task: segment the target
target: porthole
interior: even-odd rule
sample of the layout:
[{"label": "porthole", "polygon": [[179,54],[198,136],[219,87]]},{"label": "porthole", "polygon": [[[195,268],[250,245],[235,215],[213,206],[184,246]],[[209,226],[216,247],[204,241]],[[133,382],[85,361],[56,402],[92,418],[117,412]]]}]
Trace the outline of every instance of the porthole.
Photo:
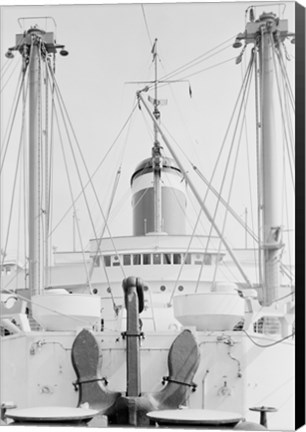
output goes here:
[{"label": "porthole", "polygon": [[93,289],[93,294],[97,294],[98,293],[98,289],[96,288]]},{"label": "porthole", "polygon": [[179,287],[178,285],[178,290],[181,291],[185,290],[184,289],[184,288],[181,284]]},{"label": "porthole", "polygon": [[144,291],[148,291],[148,289],[149,289],[147,285],[146,284],[143,288]]},{"label": "porthole", "polygon": [[107,289],[107,293],[111,293],[111,288],[109,286]]},{"label": "porthole", "polygon": [[162,285],[160,288],[161,291],[165,291],[166,290],[166,286]]}]

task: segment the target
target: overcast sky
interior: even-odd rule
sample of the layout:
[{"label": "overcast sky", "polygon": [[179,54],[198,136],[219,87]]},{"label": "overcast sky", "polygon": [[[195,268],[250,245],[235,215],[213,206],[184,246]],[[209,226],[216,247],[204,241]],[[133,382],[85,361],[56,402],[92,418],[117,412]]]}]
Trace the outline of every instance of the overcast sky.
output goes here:
[{"label": "overcast sky", "polygon": [[[1,8],[1,67],[6,65],[5,51],[15,43],[15,35],[27,29],[33,21],[21,20],[18,25],[18,17],[54,17],[56,28],[48,20],[35,20],[41,27],[56,32],[56,39],[59,44],[64,44],[69,53],[67,57],[57,56],[56,76],[77,137],[91,174],[111,145],[135,103],[135,92],[145,85],[132,85],[125,82],[153,80],[153,70],[151,49],[154,39],[158,37],[159,71],[161,77],[221,44],[222,52],[192,69],[180,74],[176,78],[186,78],[188,82],[175,83],[160,89],[160,98],[167,99],[168,103],[162,110],[162,121],[170,133],[208,179],[211,174],[213,165],[224,136],[241,84],[244,71],[249,59],[249,46],[240,65],[235,65],[235,59],[242,50],[231,47],[237,34],[244,31],[246,22],[245,12],[250,3],[203,3],[107,5],[18,6]],[[136,165],[143,159],[150,156],[152,141],[151,124],[147,117],[144,122],[144,111],[137,110],[130,125],[125,131],[95,178],[95,186],[105,213],[108,206],[116,172],[123,158],[121,177],[111,225],[112,234],[131,234],[132,228],[130,198],[128,194],[130,178]],[[55,151],[53,227],[71,203],[59,143]],[[232,195],[232,203],[238,213],[242,215],[246,207],[250,210],[246,144],[240,159],[241,174],[235,183],[236,192]],[[1,101],[1,129],[2,139],[10,110],[19,72],[19,66],[12,65],[6,77],[12,74],[3,91]],[[72,248],[72,210],[54,234],[53,243],[61,250]],[[294,31],[294,2],[289,2],[272,8],[267,6],[256,9],[257,18],[260,12],[274,10],[281,18],[289,19],[289,30]],[[93,233],[80,200],[76,205],[85,246]],[[103,224],[97,205],[93,204],[93,219],[99,232]],[[254,131],[252,121],[248,119],[248,143],[254,146]],[[188,214],[189,232],[196,215],[191,201]],[[80,191],[80,184],[73,173],[74,196]],[[231,59],[219,66],[188,77],[193,73]],[[12,173],[16,162],[16,155],[12,151],[10,160]],[[293,59],[288,64],[290,78],[293,84]],[[294,56],[294,47],[287,41],[288,54]],[[4,194],[5,206],[4,214],[9,206],[8,196]],[[240,234],[237,246],[243,246],[244,236]],[[20,55],[16,54],[13,62],[18,63]],[[192,99],[189,94],[189,83],[192,90]],[[19,139],[18,132],[14,138],[17,143]],[[15,239],[9,249],[14,250]],[[191,169],[184,159],[187,171]],[[87,179],[83,169],[84,184]],[[255,179],[251,190],[255,191]],[[231,239],[234,243],[235,233]]]}]

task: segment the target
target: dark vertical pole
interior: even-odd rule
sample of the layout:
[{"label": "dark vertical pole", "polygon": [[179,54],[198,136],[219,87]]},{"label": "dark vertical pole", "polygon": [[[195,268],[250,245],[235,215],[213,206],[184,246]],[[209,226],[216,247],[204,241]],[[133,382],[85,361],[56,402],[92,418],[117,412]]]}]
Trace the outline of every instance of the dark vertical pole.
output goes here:
[{"label": "dark vertical pole", "polygon": [[127,396],[139,396],[141,391],[140,374],[140,364],[139,341],[139,304],[136,286],[136,278],[132,277],[128,277],[124,282],[125,295],[127,314],[127,330],[126,334],[127,340]]}]

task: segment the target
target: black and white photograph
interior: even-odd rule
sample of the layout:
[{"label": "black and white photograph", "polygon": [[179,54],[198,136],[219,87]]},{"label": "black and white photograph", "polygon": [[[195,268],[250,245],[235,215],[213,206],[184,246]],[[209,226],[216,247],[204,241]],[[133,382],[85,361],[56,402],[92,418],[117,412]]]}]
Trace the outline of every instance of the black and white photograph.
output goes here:
[{"label": "black and white photograph", "polygon": [[[1,132],[0,169],[0,210],[1,378],[0,382],[1,426],[39,426],[102,428],[171,428],[293,431],[305,423],[305,406],[297,410],[297,389],[300,385],[299,402],[305,405],[305,275],[304,180],[305,110],[305,9],[300,3],[286,2],[200,2],[0,5],[0,128]],[[295,313],[295,257],[302,268],[297,272],[298,309]],[[298,217],[295,205],[297,187]]]}]

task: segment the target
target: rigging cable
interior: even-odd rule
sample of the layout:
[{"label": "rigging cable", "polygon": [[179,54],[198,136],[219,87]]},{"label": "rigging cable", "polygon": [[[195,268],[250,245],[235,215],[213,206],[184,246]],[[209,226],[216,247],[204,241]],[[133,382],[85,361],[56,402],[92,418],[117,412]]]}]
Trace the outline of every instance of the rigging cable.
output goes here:
[{"label": "rigging cable", "polygon": [[[12,219],[12,215],[14,200],[18,169],[21,151],[23,138],[24,129],[25,121],[25,107],[27,91],[28,90],[29,76],[27,82],[26,94],[24,98],[24,101],[22,113],[21,129],[19,142],[19,146],[17,156],[16,168],[13,183],[13,188],[10,208],[9,213],[9,218],[6,237],[5,246],[3,252],[1,249],[3,260],[2,258],[1,265],[3,266],[6,255],[7,248],[10,231],[10,227]],[[0,172],[0,175],[2,175],[2,170],[4,166],[5,157],[7,153],[8,146],[10,141],[12,131],[15,120],[21,94],[24,89],[24,84],[27,68],[28,63],[25,64],[22,70],[22,77],[16,100],[16,104],[13,112],[12,118],[11,125],[9,129],[9,135],[8,133],[7,143],[2,161]]]},{"label": "rigging cable", "polygon": [[[235,112],[237,108],[239,101],[243,91],[248,74],[247,73],[251,66],[252,58],[251,58],[249,63],[248,68],[241,86],[236,100],[234,106],[230,119],[229,123],[226,130],[225,135],[222,142],[221,147],[218,153],[209,184],[211,185],[213,180],[215,176],[219,161],[224,148],[227,136],[234,117]],[[187,252],[181,265],[178,277],[175,283],[169,299],[169,304],[171,304],[172,299],[174,295],[179,278],[181,274],[182,270],[187,254]],[[190,249],[193,238],[195,234],[196,229],[199,222],[202,211],[202,206],[201,208],[192,233],[189,241],[187,251]],[[208,194],[210,186],[209,186],[202,201],[203,204],[205,204]],[[189,158],[183,150],[182,150],[189,163],[193,166]]]},{"label": "rigging cable", "polygon": [[[96,240],[97,244],[94,254],[89,272],[89,279],[91,282],[96,262],[101,252],[101,245],[106,227],[105,223],[103,227],[102,231],[100,235]],[[118,185],[121,172],[121,170],[119,167],[114,183],[113,188],[109,205],[106,215],[106,221],[107,222],[108,221],[113,201],[117,188]],[[107,272],[105,264],[104,259],[102,259],[102,264],[108,286],[110,287],[110,281]],[[117,310],[117,306],[115,303],[113,296],[112,297],[112,298],[114,310]],[[103,255],[102,258],[104,258]]]},{"label": "rigging cable", "polygon": [[[112,207],[116,194],[119,183],[121,172],[122,163],[124,159],[125,152],[132,122],[132,118],[131,116],[129,123],[127,133],[124,141],[124,145],[122,151],[120,152],[121,156],[119,164],[119,168],[117,170],[111,195],[110,200],[109,206],[106,215],[106,222],[108,222],[110,215]],[[96,250],[96,253],[95,258],[97,258],[99,252],[101,252],[100,248],[106,227],[106,223],[104,223],[103,226],[98,242],[98,246]],[[90,273],[90,277],[92,277],[93,269],[93,265]],[[134,100],[133,105],[134,107],[135,101],[135,100]]]},{"label": "rigging cable", "polygon": [[[250,199],[249,203],[251,211],[251,232],[255,232],[254,212],[252,194],[253,189],[252,184],[251,170],[250,157],[250,148],[248,136],[248,125],[247,120],[246,113],[244,110],[245,139],[246,141],[246,155],[247,163],[248,175],[249,195]],[[259,263],[258,262],[258,255],[256,252],[256,248],[258,241],[258,236],[253,236],[251,235],[253,243],[253,248],[254,254],[253,254],[255,269],[258,268]],[[255,53],[253,53],[254,57],[253,67],[254,71],[254,79],[256,79],[256,73]],[[245,247],[247,250],[247,236],[250,232],[245,228],[246,236],[246,240]],[[243,80],[243,64],[241,61],[241,76]],[[259,282],[257,278],[259,272],[256,272],[256,282]],[[249,225],[247,220],[245,220],[245,226]],[[244,56],[244,67],[246,58]]]},{"label": "rigging cable", "polygon": [[[172,193],[174,196],[181,210],[184,211],[184,209],[178,198],[176,191],[172,188]],[[189,252],[191,245],[191,243],[187,246],[187,250],[185,251],[184,260],[179,264],[184,265],[185,263],[186,257]],[[176,279],[175,285],[177,285],[181,275],[182,269],[179,269],[178,275]],[[227,264],[224,264],[224,265],[228,271],[228,272],[232,274],[232,276],[234,275],[230,268]],[[203,248],[204,248],[204,238],[202,243],[202,238],[198,238],[199,242],[201,243]],[[221,273],[226,277],[227,277],[226,272],[225,274],[224,269],[220,269]],[[203,253],[203,259],[202,263],[204,263],[205,257]],[[169,178],[167,174],[166,173],[164,174],[166,178]],[[204,232],[206,232],[205,231],[204,227],[202,227]],[[198,215],[200,218],[201,212]],[[192,227],[191,223],[189,227]],[[202,220],[199,221],[202,222]],[[193,235],[192,238],[194,237]]]},{"label": "rigging cable", "polygon": [[[67,117],[67,112],[56,81],[52,70],[51,75],[53,80],[55,84],[55,90],[57,94],[59,106],[66,133],[69,145],[73,159],[78,178],[81,188],[83,191],[83,196],[92,228],[94,233],[94,236],[97,240],[97,235],[92,217],[87,197],[84,191],[84,187],[80,171],[77,162],[75,153],[70,136],[67,123],[66,122],[64,112]],[[68,117],[68,121],[71,127],[70,119]],[[76,210],[74,207],[74,211],[76,215]],[[74,132],[72,129],[73,134],[74,136]],[[50,66],[49,69],[50,72]]]},{"label": "rigging cable", "polygon": [[6,129],[2,140],[1,141],[1,142],[5,142],[11,121],[13,115],[14,109],[18,95],[18,93],[21,83],[23,76],[23,72],[21,68],[14,96],[12,100],[12,104],[9,115]]},{"label": "rigging cable", "polygon": [[[236,152],[236,155],[232,172],[232,176],[228,194],[227,203],[230,203],[231,196],[234,182],[235,174],[241,142],[244,125],[245,115],[247,103],[249,95],[251,81],[252,77],[252,73],[254,64],[254,56],[252,56],[252,65],[249,77],[249,81],[246,85],[245,92],[246,97],[246,101],[244,104],[244,97],[241,104],[241,109],[238,115],[237,124],[235,129],[233,138],[232,143],[233,144],[237,132],[239,119],[242,111],[244,105],[244,117],[241,125],[241,129]],[[224,235],[227,218],[229,213],[227,210],[225,213],[222,230],[222,235]],[[213,285],[215,282],[219,264],[219,259],[217,261],[213,278]],[[217,257],[219,256],[221,249],[221,242],[220,240]],[[219,205],[220,200],[217,204]],[[226,172],[224,176],[225,178]]]},{"label": "rigging cable", "polygon": [[[223,173],[219,194],[221,195],[222,193],[226,178],[230,161],[231,160],[235,137],[238,129],[239,121],[242,111],[244,98],[247,91],[247,86],[249,85],[252,69],[254,58],[253,54],[252,54],[243,82],[244,89],[241,98],[241,103],[240,107],[238,111],[236,124],[234,128],[233,135],[229,151],[226,162],[226,167]],[[206,253],[208,249],[213,229],[213,225],[211,223],[206,246],[205,253]],[[203,260],[200,270],[196,286],[195,292],[197,292],[199,285],[200,279],[204,264]],[[218,208],[219,208],[220,200],[217,200],[213,216],[213,220],[215,220],[217,216]],[[223,237],[224,232],[222,229],[221,236]],[[207,192],[210,190],[208,188]],[[219,244],[219,249],[221,246]],[[225,140],[222,142],[225,143]],[[228,214],[228,212],[225,213]]]},{"label": "rigging cable", "polygon": [[[73,195],[73,193],[71,181],[67,162],[66,155],[63,143],[62,135],[59,126],[57,111],[58,110],[54,109],[55,118],[57,125],[59,135],[59,139],[62,151],[64,164],[65,166],[66,173],[69,189],[74,211],[76,214],[75,201]],[[77,232],[78,230],[79,240],[81,245],[81,249],[83,261],[84,269],[85,267],[86,276],[87,280],[86,281],[91,294],[92,294],[92,290],[89,277],[88,268],[87,266],[85,254],[82,242],[82,239],[78,220],[76,217]]]},{"label": "rigging cable", "polygon": [[[134,114],[137,107],[136,103],[132,111],[129,115],[119,132],[115,139],[108,149],[103,157],[94,171],[91,175],[91,181],[92,180],[99,170],[114,147],[122,133],[129,121],[133,114]],[[54,232],[62,222],[69,213],[73,207],[73,204],[71,204],[62,217],[57,223],[50,233],[51,236]],[[85,183],[84,187],[84,191],[83,188],[76,197],[75,200],[75,204],[77,201],[82,195],[89,184],[90,180],[89,180]]]},{"label": "rigging cable", "polygon": [[143,16],[146,29],[150,45],[151,46],[153,45],[152,40],[149,29],[147,21],[145,12],[144,7],[144,5],[143,4],[139,5],[141,6]]},{"label": "rigging cable", "polygon": [[[293,111],[295,112],[295,101],[294,94],[292,88],[287,71],[287,69],[284,63],[283,55],[281,50],[278,50],[277,53],[278,58],[279,56],[279,60],[282,71],[285,78],[285,85],[288,91],[289,96]],[[282,42],[282,46],[286,52],[286,47],[284,43],[285,42]]]},{"label": "rigging cable", "polygon": [[272,47],[274,68],[277,85],[278,93],[281,109],[282,123],[285,141],[288,154],[289,165],[290,169],[292,184],[293,184],[293,188],[295,188],[294,177],[293,169],[289,150],[289,146],[286,127],[285,126],[286,122],[285,122],[283,106],[279,80],[279,77],[277,71],[277,67],[275,57],[275,47],[273,43],[272,36],[271,34],[270,36]]},{"label": "rigging cable", "polygon": [[7,58],[5,62],[1,68],[1,80],[2,80],[5,74],[9,68],[9,65],[10,67],[12,63],[11,59]]},{"label": "rigging cable", "polygon": [[[284,170],[283,183],[284,193],[285,207],[287,224],[288,228],[290,225],[289,221],[288,206],[289,208],[288,201],[288,191],[286,186],[287,184],[287,180],[285,158],[285,149],[283,149],[283,164]],[[290,233],[288,229],[287,237],[287,241],[288,249],[287,247],[289,258],[289,264],[290,268],[292,267],[291,248],[291,244]],[[292,290],[293,288],[293,277],[290,281],[290,286]],[[281,267],[281,270],[283,270],[283,267]]]},{"label": "rigging cable", "polygon": [[[76,167],[84,198],[86,204],[89,217],[92,224],[92,228],[94,232],[95,237],[97,240],[97,235],[90,211],[88,202],[85,192],[83,183],[81,178],[79,169],[76,162],[76,157],[73,148],[71,140],[69,139],[69,135],[67,125],[64,117],[64,113],[65,113],[69,124],[83,163],[87,176],[101,213],[103,219],[106,224],[106,227],[110,237],[112,244],[117,255],[118,255],[117,249],[114,240],[112,236],[108,225],[96,191],[94,186],[92,182],[92,175],[91,177],[83,155],[69,116],[62,96],[57,82],[53,73],[50,69],[54,81],[57,94],[58,95],[60,104],[59,105],[61,110],[64,123],[69,143],[73,157]],[[123,267],[120,262],[120,268],[125,279],[125,272]]]},{"label": "rigging cable", "polygon": [[[288,132],[290,140],[289,140],[291,145],[290,149],[292,153],[291,157],[294,162],[295,158],[294,137],[294,135],[291,117],[288,105],[288,93],[290,97],[290,95],[288,91],[288,87],[286,84],[286,77],[288,81],[288,79],[286,67],[285,68],[283,57],[281,52],[280,51],[276,51],[277,55],[278,55],[279,63],[281,66],[281,72],[283,80],[284,82],[285,80],[285,85],[283,85],[284,91],[285,108],[285,112],[287,119]],[[295,110],[293,106],[293,113],[295,113]]]},{"label": "rigging cable", "polygon": [[16,70],[18,65],[19,65],[19,62],[16,62],[12,71],[11,72],[11,73],[7,79],[6,81],[1,88],[0,92],[1,94],[9,82],[11,78]]},{"label": "rigging cable", "polygon": [[[236,56],[229,58],[228,59],[217,63],[200,70],[189,74],[190,75],[186,75],[178,79],[177,81],[188,81],[189,78],[199,74],[215,68],[222,65],[232,61],[236,59]],[[158,80],[158,81],[163,84],[158,87],[161,88],[169,84],[166,80],[166,82],[161,81],[163,80]],[[151,86],[148,86],[148,89],[152,88],[152,84]]]},{"label": "rigging cable", "polygon": [[20,136],[18,149],[16,165],[14,176],[13,185],[12,195],[11,200],[9,214],[8,224],[4,249],[2,261],[1,264],[3,268],[4,260],[6,255],[9,237],[10,233],[10,229],[12,220],[12,215],[15,198],[15,194],[16,186],[18,175],[18,169],[19,165],[22,146],[23,138],[23,130],[25,119],[25,107],[23,107],[22,120]]},{"label": "rigging cable", "polygon": [[9,144],[9,140],[10,141],[14,123],[16,116],[17,110],[23,87],[23,85],[25,78],[26,70],[25,68],[22,72],[22,78],[19,89],[15,106],[12,117],[13,117],[11,123],[10,128],[6,129],[8,130],[8,134],[7,141],[2,158],[1,162],[0,173],[1,174],[5,160]]},{"label": "rigging cable", "polygon": [[205,185],[209,187],[210,190],[224,206],[228,212],[230,212],[235,219],[247,232],[253,239],[254,241],[258,242],[258,238],[254,232],[245,222],[226,201],[222,196],[213,186],[209,184],[209,182],[200,170],[193,164],[192,164],[194,170],[199,177],[205,184]]},{"label": "rigging cable", "polygon": [[[215,54],[209,56],[207,55],[214,52],[214,51],[235,38],[236,35],[234,35],[224,41],[213,48],[202,54],[198,56],[194,59],[179,67],[173,71],[161,77],[161,80],[169,79],[169,78],[174,76],[189,68],[194,66],[194,64],[192,63],[198,64],[202,61],[204,61],[209,58]],[[230,47],[228,46],[220,50],[222,51],[226,48]],[[219,50],[218,53],[220,52]]]}]

